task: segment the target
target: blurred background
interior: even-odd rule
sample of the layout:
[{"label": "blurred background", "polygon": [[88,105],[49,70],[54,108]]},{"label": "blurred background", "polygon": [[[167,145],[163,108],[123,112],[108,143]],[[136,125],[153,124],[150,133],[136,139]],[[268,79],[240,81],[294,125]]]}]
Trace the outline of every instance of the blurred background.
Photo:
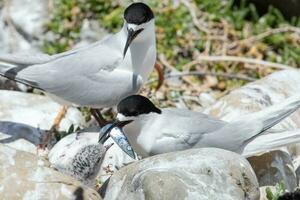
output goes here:
[{"label": "blurred background", "polygon": [[[157,83],[157,73],[154,72],[142,93],[151,96],[161,107],[170,106],[185,107],[196,110],[202,106],[210,104],[233,89],[260,78],[276,70],[292,67],[300,67],[300,0],[161,0],[150,0],[145,2],[153,8],[156,18],[157,46],[158,50],[157,63],[164,69],[165,81],[161,88],[156,93]],[[13,52],[25,53],[40,52],[54,54],[91,43],[119,30],[122,25],[122,15],[125,7],[133,1],[103,0],[0,0],[0,53]],[[19,89],[31,91],[30,89],[15,85],[9,81],[3,80],[2,88]]]}]

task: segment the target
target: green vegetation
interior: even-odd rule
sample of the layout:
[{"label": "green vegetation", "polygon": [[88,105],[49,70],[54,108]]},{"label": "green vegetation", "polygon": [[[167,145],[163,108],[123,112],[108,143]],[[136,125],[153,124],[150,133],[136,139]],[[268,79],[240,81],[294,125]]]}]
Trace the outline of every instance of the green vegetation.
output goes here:
[{"label": "green vegetation", "polygon": [[67,50],[71,48],[79,39],[81,26],[84,19],[94,19],[99,21],[102,26],[110,31],[116,31],[122,23],[121,19],[123,8],[116,4],[109,1],[103,0],[54,0],[53,3],[54,3],[50,19],[47,25],[47,29],[55,35],[54,40],[50,41],[44,41],[44,51],[51,54],[62,52]]},{"label": "green vegetation", "polygon": [[55,137],[56,141],[58,141],[64,137],[75,132],[79,131],[80,129],[80,127],[75,127],[73,123],[69,128],[68,131],[65,131],[55,132]]},{"label": "green vegetation", "polygon": [[[157,35],[157,42],[158,54],[164,56],[169,64],[180,70],[190,71],[202,69],[214,72],[239,73],[254,78],[258,78],[271,72],[273,70],[263,70],[258,67],[250,67],[242,63],[230,63],[226,62],[218,63],[205,63],[200,66],[199,64],[186,67],[186,64],[196,59],[200,55],[223,55],[247,57],[285,64],[296,67],[300,67],[300,36],[291,30],[280,30],[268,34],[263,37],[259,37],[244,41],[243,39],[250,38],[266,32],[271,29],[276,29],[288,26],[300,27],[300,18],[294,18],[290,21],[285,20],[282,15],[277,9],[270,7],[268,13],[262,16],[258,16],[255,6],[246,4],[243,0],[240,6],[233,5],[233,0],[222,1],[216,0],[195,0],[188,4],[180,3],[175,6],[172,0],[167,1],[149,0],[148,3],[153,9],[156,15]],[[79,39],[81,25],[84,19],[93,19],[99,21],[99,24],[110,32],[114,32],[119,29],[122,24],[122,15],[125,5],[121,5],[118,1],[94,0],[54,0],[54,6],[51,17],[47,26],[48,31],[54,34],[53,40],[44,42],[44,51],[51,54],[61,52],[70,49]],[[229,80],[222,78],[218,78],[219,84],[214,88],[221,90],[239,86],[246,81]],[[202,79],[193,78],[192,82],[201,83]],[[193,13],[195,17],[193,20]]]},{"label": "green vegetation", "polygon": [[266,195],[268,196],[266,196],[268,200],[276,200],[282,195],[285,193],[285,187],[283,182],[276,184],[274,194],[268,186],[266,189]]}]

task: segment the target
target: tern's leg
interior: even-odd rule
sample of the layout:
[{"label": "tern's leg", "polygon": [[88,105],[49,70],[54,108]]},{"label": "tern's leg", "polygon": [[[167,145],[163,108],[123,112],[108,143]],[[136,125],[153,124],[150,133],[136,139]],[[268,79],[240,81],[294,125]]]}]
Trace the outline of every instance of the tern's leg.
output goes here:
[{"label": "tern's leg", "polygon": [[55,118],[52,126],[50,130],[55,129],[53,130],[57,130],[59,129],[60,123],[65,116],[67,112],[68,107],[66,106],[62,106],[59,112]]},{"label": "tern's leg", "polygon": [[102,127],[106,125],[107,123],[107,122],[103,117],[99,109],[91,109],[91,113],[98,123],[100,127]]},{"label": "tern's leg", "polygon": [[51,140],[54,135],[58,130],[60,125],[60,123],[65,116],[66,113],[68,108],[67,106],[62,106],[59,111],[55,118],[52,126],[48,132],[47,130],[42,140],[42,143],[36,148],[41,149],[45,149]]},{"label": "tern's leg", "polygon": [[156,62],[154,67],[155,67],[156,70],[158,74],[158,85],[156,86],[156,90],[158,90],[162,85],[164,81],[164,76],[161,65],[160,64]]}]

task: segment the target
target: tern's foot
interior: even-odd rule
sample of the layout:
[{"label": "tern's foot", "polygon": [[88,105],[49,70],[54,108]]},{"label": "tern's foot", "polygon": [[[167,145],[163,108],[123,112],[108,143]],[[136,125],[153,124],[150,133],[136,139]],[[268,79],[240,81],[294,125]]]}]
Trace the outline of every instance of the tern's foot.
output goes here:
[{"label": "tern's foot", "polygon": [[50,144],[53,138],[58,132],[55,127],[53,127],[49,130],[44,132],[41,143],[37,145],[37,149],[36,149],[38,156],[40,151],[45,151],[47,147],[49,147]]},{"label": "tern's foot", "polygon": [[58,128],[59,130],[60,123],[65,116],[66,112],[67,112],[68,108],[67,106],[62,106],[59,111],[55,118],[52,126],[50,130],[45,132],[43,135],[41,143],[38,145],[37,146],[37,153],[38,155],[40,151],[45,151],[48,146],[49,148],[49,145],[54,136],[58,133]]}]

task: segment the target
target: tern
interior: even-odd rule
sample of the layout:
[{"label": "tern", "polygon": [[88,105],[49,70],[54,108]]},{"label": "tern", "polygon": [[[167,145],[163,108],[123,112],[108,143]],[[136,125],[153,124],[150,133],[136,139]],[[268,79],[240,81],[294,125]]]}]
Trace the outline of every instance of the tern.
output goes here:
[{"label": "tern", "polygon": [[[297,110],[300,106],[300,95],[295,95],[276,105],[271,106],[261,111],[243,116],[231,122],[226,122],[202,113],[184,109],[172,108],[167,108],[161,109],[155,106],[148,98],[138,95],[131,95],[122,100],[117,107],[118,113],[114,125],[110,129],[117,126],[123,129],[124,133],[135,152],[142,157],[146,157],[158,154],[194,148],[207,147],[214,147],[229,150],[243,155],[248,153],[242,151],[246,146],[256,138]],[[275,148],[300,141],[300,135],[298,130],[298,133],[292,132],[286,135],[280,133],[272,134],[268,137],[264,137],[271,148]],[[252,145],[250,151],[265,150],[267,148],[257,148]],[[109,135],[109,131],[105,134]]]},{"label": "tern", "polygon": [[[52,55],[43,54],[37,55],[27,55],[5,54],[0,55],[0,75],[40,90],[47,94],[55,100],[63,105],[72,106],[84,106],[96,109],[115,106],[121,99],[129,95],[137,93],[152,71],[154,67],[156,59],[156,49],[155,24],[154,15],[150,7],[143,3],[133,3],[126,8],[124,12],[124,21],[123,26],[119,32],[105,39],[84,47],[67,51],[63,53]],[[95,117],[102,118],[99,113],[94,113]]]}]

